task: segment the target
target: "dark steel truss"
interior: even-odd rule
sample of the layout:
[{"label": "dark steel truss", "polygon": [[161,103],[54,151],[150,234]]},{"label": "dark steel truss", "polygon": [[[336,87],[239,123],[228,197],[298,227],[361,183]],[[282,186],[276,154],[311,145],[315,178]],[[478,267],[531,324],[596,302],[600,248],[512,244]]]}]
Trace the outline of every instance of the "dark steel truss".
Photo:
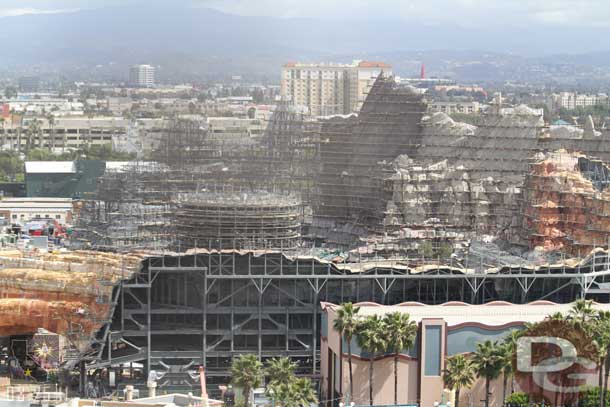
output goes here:
[{"label": "dark steel truss", "polygon": [[[604,252],[592,255],[576,266],[551,266],[535,269],[525,266],[513,266],[477,273],[460,266],[433,266],[418,272],[398,262],[360,263],[351,266],[322,261],[312,257],[289,257],[281,253],[233,252],[215,252],[192,255],[171,255],[148,258],[133,278],[117,287],[115,292],[116,306],[112,322],[101,330],[96,358],[89,363],[90,368],[113,367],[132,362],[142,363],[146,370],[155,370],[163,376],[158,383],[161,388],[195,391],[198,385],[196,371],[198,365],[205,364],[210,385],[227,383],[233,356],[245,353],[256,353],[262,360],[282,355],[289,356],[299,364],[298,373],[316,377],[319,371],[320,301],[336,303],[369,301],[387,305],[415,301],[427,304],[439,304],[451,301],[462,301],[475,304],[498,300],[521,303],[544,299],[559,302],[570,302],[578,298],[591,297],[606,302],[610,291],[603,283],[610,281],[608,255]],[[367,269],[356,273],[352,268],[366,265]]]}]

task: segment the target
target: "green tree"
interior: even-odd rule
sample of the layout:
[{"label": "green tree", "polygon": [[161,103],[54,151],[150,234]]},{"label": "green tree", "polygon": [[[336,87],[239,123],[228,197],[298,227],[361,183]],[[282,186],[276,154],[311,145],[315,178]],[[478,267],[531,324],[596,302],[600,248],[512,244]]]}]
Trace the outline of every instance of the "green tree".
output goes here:
[{"label": "green tree", "polygon": [[605,407],[607,404],[608,393],[607,389],[608,383],[608,378],[610,374],[610,311],[598,311],[596,317],[596,318],[591,319],[585,328],[593,340],[597,348],[599,357],[598,362],[598,370],[599,374],[598,381],[599,386],[602,390],[603,396],[600,400],[600,406]]},{"label": "green tree", "polygon": [[387,343],[387,350],[391,351],[394,355],[394,404],[398,405],[398,366],[399,356],[401,351],[410,349],[414,344],[417,331],[417,326],[414,321],[410,320],[409,314],[397,312],[385,314],[383,321],[387,329],[386,339]]},{"label": "green tree", "polygon": [[6,143],[6,136],[5,123],[5,119],[2,117],[0,117],[0,124],[2,128],[2,132],[1,143],[0,148],[4,148],[4,147]]},{"label": "green tree", "polygon": [[283,407],[307,407],[311,404],[317,404],[318,401],[315,390],[310,380],[306,378],[296,378],[292,375],[291,379],[286,382],[273,382],[268,385],[266,391],[267,396],[273,399],[275,405]]},{"label": "green tree", "polygon": [[341,336],[346,341],[347,346],[349,373],[349,381],[350,397],[353,397],[353,380],[352,361],[351,342],[358,328],[358,319],[357,315],[360,309],[359,307],[355,307],[352,303],[344,303],[337,311],[337,315],[333,323],[333,327]]},{"label": "green tree", "polygon": [[267,385],[265,392],[267,396],[273,400],[273,405],[280,407],[295,407],[295,403],[293,399],[293,391],[291,388],[290,383],[274,382]]},{"label": "green tree", "polygon": [[445,387],[455,391],[455,407],[459,407],[460,390],[463,388],[469,388],[475,380],[475,371],[472,362],[463,354],[457,354],[447,359],[445,368],[443,371],[443,379]]},{"label": "green tree", "polygon": [[285,357],[281,357],[279,358],[274,358],[268,361],[265,371],[266,374],[269,378],[269,383],[289,383],[294,376],[294,372],[296,367],[296,363],[292,362],[289,358]]},{"label": "green tree", "polygon": [[[600,387],[594,386],[584,386],[580,392],[578,403],[578,407],[598,407],[600,404]],[[606,395],[606,399],[604,399],[602,403],[607,405],[610,400],[608,399],[608,395]]]},{"label": "green tree", "polygon": [[39,125],[39,121],[36,119],[34,119],[30,121],[26,130],[26,153],[29,152],[33,145],[36,136],[37,136],[41,137],[39,135],[42,131]]},{"label": "green tree", "polygon": [[509,377],[511,377],[513,373],[512,363],[513,361],[513,356],[515,353],[515,349],[510,342],[505,342],[500,345],[500,349],[499,349],[501,361],[500,360],[501,367],[501,371],[503,383],[502,392],[502,401],[504,404],[506,400],[507,386]]},{"label": "green tree", "polygon": [[13,86],[7,86],[4,90],[4,94],[6,99],[10,99],[18,95],[17,89]]},{"label": "green tree", "polygon": [[432,242],[428,241],[419,244],[419,251],[420,255],[424,258],[432,258],[434,254],[434,250],[433,247]]},{"label": "green tree", "polygon": [[591,326],[586,324],[596,316],[596,312],[593,308],[593,301],[582,299],[578,299],[574,304],[570,310],[567,317],[575,323],[579,324],[582,328],[586,330]]},{"label": "green tree", "polygon": [[[514,392],[514,373],[512,367],[512,356],[516,353],[517,347],[517,342],[520,336],[522,336],[524,331],[523,329],[513,329],[503,338],[503,344],[507,347],[506,352],[510,353],[510,360],[506,360],[506,353],[505,356],[504,363],[503,374],[508,375],[513,379],[513,383],[511,386],[511,393]],[[504,395],[504,400],[506,400],[506,388],[503,389]]]},{"label": "green tree", "polygon": [[40,148],[35,148],[30,150],[26,153],[26,157],[28,161],[49,161],[56,160],[57,157],[50,151],[46,149]]},{"label": "green tree", "polygon": [[239,386],[243,389],[244,398],[246,407],[249,406],[249,398],[251,390],[261,385],[263,376],[263,366],[255,354],[248,354],[246,355],[240,355],[238,358],[234,359],[231,370],[232,372],[232,381],[234,385]]},{"label": "green tree", "polygon": [[24,168],[24,164],[20,157],[18,153],[14,151],[0,151],[0,176],[3,181],[15,181],[23,177]]},{"label": "green tree", "polygon": [[307,407],[312,404],[318,404],[318,401],[314,387],[310,379],[306,378],[298,378],[292,382],[291,391],[295,400],[297,405],[303,407]]},{"label": "green tree", "polygon": [[453,252],[453,247],[450,243],[445,243],[441,245],[437,251],[438,256],[443,259],[446,259],[450,257]]},{"label": "green tree", "polygon": [[387,346],[386,339],[387,329],[382,318],[377,315],[373,315],[367,317],[359,323],[356,336],[357,342],[361,349],[368,353],[369,361],[369,397],[370,405],[373,405],[373,395],[374,361],[376,356],[380,353],[386,350]]},{"label": "green tree", "polygon": [[472,357],[472,362],[476,373],[478,377],[485,378],[485,407],[489,407],[490,385],[491,380],[496,379],[502,371],[502,356],[497,342],[492,342],[488,340],[483,343],[477,344],[477,348]]},{"label": "green tree", "polygon": [[528,394],[521,392],[515,392],[508,396],[506,400],[505,405],[511,407],[528,407],[529,405],[529,398]]}]

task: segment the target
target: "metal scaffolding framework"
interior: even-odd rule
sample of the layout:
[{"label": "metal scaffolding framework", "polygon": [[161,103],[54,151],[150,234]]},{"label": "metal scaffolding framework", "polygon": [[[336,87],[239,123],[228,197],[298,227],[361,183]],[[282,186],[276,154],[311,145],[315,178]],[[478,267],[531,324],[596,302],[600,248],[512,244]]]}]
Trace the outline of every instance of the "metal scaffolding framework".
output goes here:
[{"label": "metal scaffolding framework", "polygon": [[89,368],[113,367],[132,362],[143,363],[146,369],[163,373],[158,386],[167,390],[197,391],[197,382],[191,377],[196,365],[205,364],[210,386],[227,382],[233,356],[245,353],[256,353],[261,360],[282,355],[290,356],[298,365],[298,373],[317,378],[319,370],[320,301],[336,303],[369,301],[384,304],[399,304],[410,300],[432,305],[456,300],[479,305],[497,299],[521,304],[541,299],[564,303],[587,297],[606,300],[610,292],[605,283],[610,282],[610,260],[606,251],[598,250],[576,265],[559,265],[539,267],[524,264],[477,271],[466,264],[417,266],[404,260],[337,264],[309,256],[290,257],[278,251],[221,251],[204,251],[189,255],[170,255],[148,258],[134,277],[118,286],[115,294],[118,302],[112,322],[106,330],[105,340]]}]

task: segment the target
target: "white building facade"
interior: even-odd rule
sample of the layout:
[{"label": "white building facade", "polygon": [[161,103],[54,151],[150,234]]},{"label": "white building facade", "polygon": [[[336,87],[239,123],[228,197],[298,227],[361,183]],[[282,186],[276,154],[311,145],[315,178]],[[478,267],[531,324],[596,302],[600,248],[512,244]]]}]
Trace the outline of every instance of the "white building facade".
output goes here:
[{"label": "white building facade", "polygon": [[283,98],[291,100],[297,105],[306,106],[313,116],[325,116],[339,114],[348,114],[359,110],[368,92],[374,81],[382,72],[386,75],[392,75],[391,65],[381,62],[355,61],[350,64],[319,64],[287,63],[282,68],[280,93]]},{"label": "white building facade", "polygon": [[130,68],[129,81],[130,85],[134,86],[143,87],[153,87],[155,84],[155,68],[150,65],[135,65]]}]

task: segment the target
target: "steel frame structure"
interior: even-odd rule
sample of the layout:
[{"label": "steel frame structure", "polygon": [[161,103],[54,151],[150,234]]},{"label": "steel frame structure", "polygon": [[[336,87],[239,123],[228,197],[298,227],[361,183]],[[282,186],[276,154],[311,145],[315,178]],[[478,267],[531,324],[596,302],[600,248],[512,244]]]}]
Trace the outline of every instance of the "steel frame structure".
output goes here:
[{"label": "steel frame structure", "polygon": [[[346,264],[336,264],[313,257],[290,257],[280,252],[252,251],[216,251],[189,255],[170,255],[147,258],[132,279],[123,282],[116,289],[117,304],[111,324],[103,329],[105,341],[88,368],[114,367],[131,362],[142,363],[147,371],[156,370],[160,378],[159,387],[168,390],[196,391],[198,387],[196,366],[205,364],[209,386],[228,382],[232,357],[244,353],[255,353],[262,360],[283,355],[288,356],[298,363],[298,373],[316,378],[319,371],[320,302],[374,302],[382,304],[397,304],[409,301],[434,304],[456,301],[483,303],[496,300],[524,303],[539,300],[570,302],[576,299],[594,296],[599,300],[607,300],[610,290],[603,283],[610,281],[610,258],[604,250],[594,253],[576,266],[563,265],[534,268],[527,266],[508,266],[486,272],[446,265],[428,266],[425,272],[406,266],[404,261],[393,263],[386,261]],[[365,267],[357,272],[356,267]]]}]

